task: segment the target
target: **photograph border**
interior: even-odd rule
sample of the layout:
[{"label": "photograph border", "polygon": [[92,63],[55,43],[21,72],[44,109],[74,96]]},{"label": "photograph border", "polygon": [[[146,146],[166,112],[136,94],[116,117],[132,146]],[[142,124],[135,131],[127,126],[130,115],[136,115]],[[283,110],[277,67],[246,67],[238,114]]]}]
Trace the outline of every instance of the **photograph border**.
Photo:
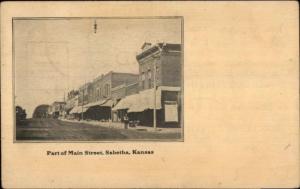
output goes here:
[{"label": "photograph border", "polygon": [[[12,83],[13,113],[12,111],[13,117],[13,143],[71,143],[121,143],[144,142],[148,143],[151,142],[184,142],[185,137],[184,128],[184,69],[184,16],[138,16],[136,17],[12,17],[11,21],[12,27]],[[16,140],[16,112],[15,96],[16,98],[15,89],[15,79],[16,75],[15,70],[15,41],[14,24],[14,20],[79,20],[82,19],[181,19],[181,89],[180,93],[181,101],[181,124],[180,122],[181,128],[181,137],[178,139],[137,139],[115,140],[58,140]]]}]

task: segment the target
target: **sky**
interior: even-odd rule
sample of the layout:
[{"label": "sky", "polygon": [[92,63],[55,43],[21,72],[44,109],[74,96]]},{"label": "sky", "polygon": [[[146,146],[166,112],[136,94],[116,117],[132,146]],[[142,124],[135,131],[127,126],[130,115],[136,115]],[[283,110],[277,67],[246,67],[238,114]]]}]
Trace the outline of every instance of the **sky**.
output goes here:
[{"label": "sky", "polygon": [[[110,71],[133,73],[138,73],[138,64],[135,58],[137,53],[139,53],[144,42],[148,42],[155,43],[159,42],[174,43],[181,43],[181,19],[177,18],[159,19],[124,19],[87,18],[83,19],[47,19],[25,20],[14,20],[13,24],[14,32],[14,51],[15,73],[15,104],[21,106],[26,109],[28,117],[31,117],[34,110],[38,105],[45,104],[50,104],[56,101],[62,101],[69,90],[76,89],[86,82],[91,81],[98,76],[106,73]],[[94,24],[96,20],[97,26],[97,33],[94,32]]]}]

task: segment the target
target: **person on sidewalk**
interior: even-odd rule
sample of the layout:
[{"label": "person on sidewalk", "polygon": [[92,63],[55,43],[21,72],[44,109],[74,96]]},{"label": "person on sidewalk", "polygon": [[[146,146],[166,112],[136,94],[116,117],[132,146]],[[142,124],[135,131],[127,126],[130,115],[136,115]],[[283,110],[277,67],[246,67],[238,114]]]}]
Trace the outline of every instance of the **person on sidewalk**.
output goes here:
[{"label": "person on sidewalk", "polygon": [[125,114],[123,119],[124,123],[124,129],[128,129],[129,119],[127,115],[128,114]]}]

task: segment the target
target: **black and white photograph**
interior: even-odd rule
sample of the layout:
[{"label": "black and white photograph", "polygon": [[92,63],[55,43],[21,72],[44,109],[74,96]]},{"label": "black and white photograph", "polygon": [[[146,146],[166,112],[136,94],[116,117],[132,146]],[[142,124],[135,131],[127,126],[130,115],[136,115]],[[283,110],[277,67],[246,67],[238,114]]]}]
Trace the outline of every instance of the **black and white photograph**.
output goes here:
[{"label": "black and white photograph", "polygon": [[13,36],[13,60],[14,80],[13,84],[15,117],[14,142],[57,142],[61,141],[78,142],[93,141],[97,142],[106,141],[183,141],[183,93],[183,17],[96,17],[76,18],[68,17],[64,18],[46,17],[15,17],[12,22]]},{"label": "black and white photograph", "polygon": [[1,174],[1,187],[6,188],[200,188],[299,188],[299,100],[299,4],[295,1],[105,1],[5,1],[0,3],[1,45]]}]

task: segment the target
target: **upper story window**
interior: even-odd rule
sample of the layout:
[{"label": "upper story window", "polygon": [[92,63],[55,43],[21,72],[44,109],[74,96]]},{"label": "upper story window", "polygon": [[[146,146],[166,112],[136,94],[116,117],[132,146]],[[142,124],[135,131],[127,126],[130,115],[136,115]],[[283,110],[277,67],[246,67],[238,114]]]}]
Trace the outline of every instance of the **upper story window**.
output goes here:
[{"label": "upper story window", "polygon": [[107,84],[107,96],[110,96],[110,86],[111,85]]},{"label": "upper story window", "polygon": [[109,85],[105,84],[105,97],[109,96],[108,95],[108,86]]},{"label": "upper story window", "polygon": [[106,97],[104,98],[109,97],[110,93],[110,85],[109,84],[105,84],[104,87],[104,92],[103,97]]},{"label": "upper story window", "polygon": [[151,88],[152,84],[151,80],[152,74],[151,70],[149,69],[147,73],[148,77],[147,75],[148,79],[148,88]]},{"label": "upper story window", "polygon": [[145,89],[145,73],[143,72],[142,71],[141,80],[142,89]]},{"label": "upper story window", "polygon": [[152,75],[151,69],[148,69],[148,79],[151,79]]},{"label": "upper story window", "polygon": [[141,79],[142,81],[145,80],[145,74],[146,73],[142,72]]},{"label": "upper story window", "polygon": [[96,100],[99,100],[100,94],[100,90],[101,89],[97,88]]}]

